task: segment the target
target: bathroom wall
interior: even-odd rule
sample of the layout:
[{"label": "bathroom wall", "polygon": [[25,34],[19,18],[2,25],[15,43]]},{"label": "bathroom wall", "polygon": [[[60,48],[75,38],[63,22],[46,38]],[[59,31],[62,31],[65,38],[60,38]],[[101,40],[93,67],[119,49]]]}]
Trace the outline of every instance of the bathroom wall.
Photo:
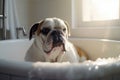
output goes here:
[{"label": "bathroom wall", "polygon": [[[30,28],[33,23],[40,21],[40,20],[45,18],[48,17],[58,17],[63,19],[67,21],[71,26],[71,21],[72,21],[71,17],[72,17],[71,11],[72,7],[71,4],[71,0],[16,0],[17,9],[19,21],[20,22],[20,26],[24,26],[26,29],[28,34]],[[73,31],[71,31],[72,36],[86,38],[94,38],[107,39],[120,40],[120,36],[119,38],[120,32],[120,27],[118,26],[115,26],[111,27],[100,27],[96,28],[92,27],[80,27],[80,28]]]},{"label": "bathroom wall", "polygon": [[16,0],[17,9],[19,21],[20,22],[20,26],[25,26],[27,30],[28,33],[29,29],[33,23],[40,21],[42,19],[49,17],[58,17],[63,19],[69,22],[70,24],[71,22],[71,1],[69,0]]}]

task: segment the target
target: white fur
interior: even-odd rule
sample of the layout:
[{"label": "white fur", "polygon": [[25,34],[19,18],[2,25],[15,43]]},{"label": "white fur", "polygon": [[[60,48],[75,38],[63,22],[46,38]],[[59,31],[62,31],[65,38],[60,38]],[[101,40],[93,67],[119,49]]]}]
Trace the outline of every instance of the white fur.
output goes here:
[{"label": "white fur", "polygon": [[33,43],[31,47],[29,49],[26,55],[25,60],[28,61],[35,62],[39,61],[44,62],[51,62],[51,59],[55,60],[56,56],[59,55],[57,62],[79,62],[80,60],[79,55],[78,55],[76,50],[72,44],[73,43],[68,42],[66,43],[67,47],[67,51],[63,53],[60,51],[60,48],[57,49],[56,47],[57,50],[55,52],[51,51],[53,52],[49,55],[48,55],[43,51],[42,46],[42,45],[37,38],[36,38]]},{"label": "white fur", "polygon": [[[63,49],[63,45],[59,46],[56,47],[52,49],[52,50],[49,54],[44,52],[46,51],[44,50],[50,50],[50,47],[52,46],[48,45],[47,44],[47,40],[49,36],[49,33],[47,36],[41,35],[43,34],[37,35],[37,32],[35,35],[35,39],[32,45],[29,49],[26,55],[25,60],[28,61],[37,62],[35,61],[49,62],[53,62],[51,61],[56,62],[56,61],[59,62],[78,62],[80,61],[79,56],[76,50],[72,44],[73,43],[71,43],[67,40],[69,32],[68,34],[68,30],[66,30],[66,33],[65,31],[63,37],[65,41],[65,45],[64,43],[66,50],[67,51],[62,51]],[[56,18],[48,18],[46,19],[45,20],[43,24],[42,23],[41,29],[47,27],[49,27],[51,30],[52,33],[52,30],[60,29],[59,30],[63,31],[64,28],[68,29],[67,28],[67,26],[63,20]]]}]

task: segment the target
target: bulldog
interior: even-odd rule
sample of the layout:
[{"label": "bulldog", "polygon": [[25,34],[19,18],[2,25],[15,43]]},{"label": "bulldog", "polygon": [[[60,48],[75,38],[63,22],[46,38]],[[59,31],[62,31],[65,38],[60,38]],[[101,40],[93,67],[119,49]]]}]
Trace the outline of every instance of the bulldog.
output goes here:
[{"label": "bulldog", "polygon": [[78,47],[73,45],[68,39],[68,38],[70,35],[70,30],[69,26],[67,22],[61,19],[57,18],[46,18],[46,19],[39,21],[41,22],[36,23],[31,27],[30,32],[29,38],[31,41],[33,34],[35,38],[34,39],[33,43],[27,52],[25,58],[26,61],[37,62],[35,61],[48,62],[78,62],[86,60],[88,58],[85,52],[83,51]]}]

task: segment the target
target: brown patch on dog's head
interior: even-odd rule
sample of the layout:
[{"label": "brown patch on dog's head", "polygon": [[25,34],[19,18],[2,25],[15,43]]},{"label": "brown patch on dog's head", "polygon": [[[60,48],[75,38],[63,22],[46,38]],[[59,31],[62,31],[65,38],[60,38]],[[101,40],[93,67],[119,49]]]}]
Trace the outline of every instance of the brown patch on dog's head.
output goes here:
[{"label": "brown patch on dog's head", "polygon": [[36,35],[35,34],[36,31],[38,36],[39,35],[41,30],[41,27],[44,22],[44,20],[43,20],[38,23],[36,23],[31,27],[29,35],[29,40],[33,39],[32,38],[32,35]]}]

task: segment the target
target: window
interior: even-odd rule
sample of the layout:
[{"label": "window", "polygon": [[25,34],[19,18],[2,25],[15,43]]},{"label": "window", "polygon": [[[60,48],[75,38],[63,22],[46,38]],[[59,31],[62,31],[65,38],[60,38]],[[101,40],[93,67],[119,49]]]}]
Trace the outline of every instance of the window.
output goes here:
[{"label": "window", "polygon": [[100,25],[98,26],[102,25],[100,26],[107,25],[105,26],[109,25],[109,27],[112,23],[113,25],[117,24],[116,21],[119,21],[119,0],[73,0],[72,3],[72,17],[74,18],[72,22],[74,23],[72,24],[78,24],[76,25],[78,26],[74,25],[74,27],[83,26],[88,26],[85,24],[91,24],[91,26],[96,26]]},{"label": "window", "polygon": [[83,19],[81,20],[86,21],[96,21],[111,20],[115,20],[119,19],[119,0],[83,0],[82,3],[83,4],[82,7],[83,8],[82,11]]},{"label": "window", "polygon": [[120,34],[120,0],[71,0],[72,6],[72,22],[71,33],[72,33],[71,35],[76,37],[93,38],[115,39],[120,40],[119,36]]}]

